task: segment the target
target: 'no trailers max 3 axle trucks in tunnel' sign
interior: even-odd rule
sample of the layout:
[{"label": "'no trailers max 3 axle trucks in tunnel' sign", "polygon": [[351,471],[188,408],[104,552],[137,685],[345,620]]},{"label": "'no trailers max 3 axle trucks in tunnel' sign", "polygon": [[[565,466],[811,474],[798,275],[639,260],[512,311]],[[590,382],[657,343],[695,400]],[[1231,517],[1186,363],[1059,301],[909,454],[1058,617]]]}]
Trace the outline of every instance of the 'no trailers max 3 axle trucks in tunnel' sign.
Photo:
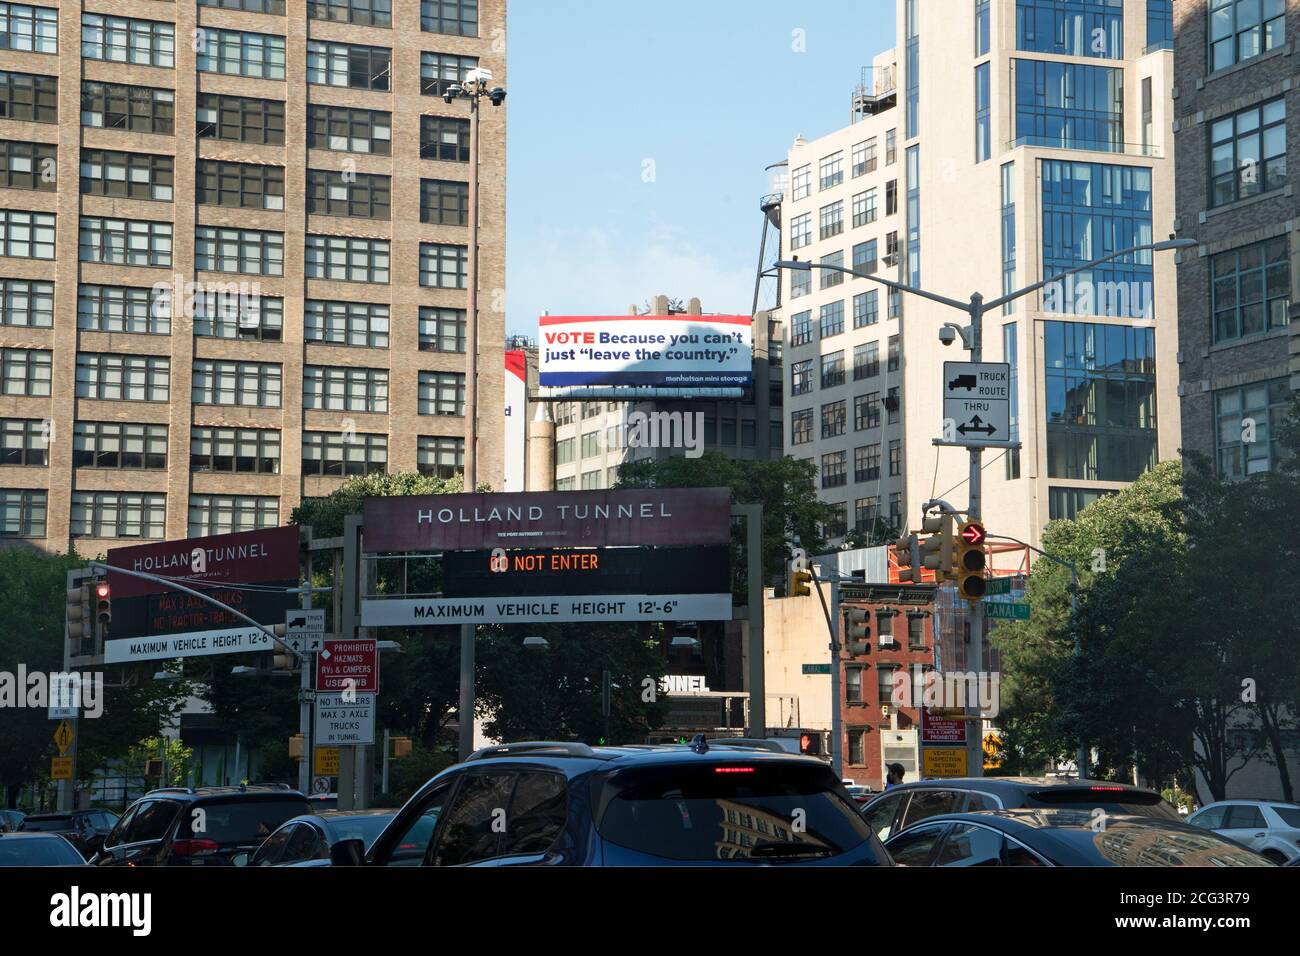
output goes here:
[{"label": "'no trailers max 3 axle trucks in tunnel' sign", "polygon": [[[474,494],[366,499],[364,514],[364,550],[369,553],[443,553],[443,592],[440,596],[366,599],[362,603],[362,626],[425,626],[474,623],[528,623],[598,621],[729,620],[732,615],[727,548],[730,541],[730,494],[722,488],[503,494]],[[542,575],[550,579],[545,587],[535,586]],[[581,560],[565,559],[580,554],[591,555]],[[572,552],[572,548],[601,550]]]}]

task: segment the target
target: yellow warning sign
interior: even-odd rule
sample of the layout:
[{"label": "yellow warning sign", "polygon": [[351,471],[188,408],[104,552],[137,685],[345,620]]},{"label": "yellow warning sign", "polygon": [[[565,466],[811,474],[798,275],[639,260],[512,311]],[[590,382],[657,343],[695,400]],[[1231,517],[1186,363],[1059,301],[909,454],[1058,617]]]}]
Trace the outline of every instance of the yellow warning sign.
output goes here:
[{"label": "yellow warning sign", "polygon": [[72,757],[53,757],[51,765],[51,780],[72,780]]},{"label": "yellow warning sign", "polygon": [[339,776],[340,752],[339,747],[315,747],[314,776]]},{"label": "yellow warning sign", "polygon": [[73,740],[73,733],[71,725],[67,720],[62,720],[58,726],[53,736],[55,742],[59,749],[61,755],[66,753]]},{"label": "yellow warning sign", "polygon": [[924,748],[923,753],[923,776],[928,777],[963,777],[967,775],[967,751],[963,748]]}]

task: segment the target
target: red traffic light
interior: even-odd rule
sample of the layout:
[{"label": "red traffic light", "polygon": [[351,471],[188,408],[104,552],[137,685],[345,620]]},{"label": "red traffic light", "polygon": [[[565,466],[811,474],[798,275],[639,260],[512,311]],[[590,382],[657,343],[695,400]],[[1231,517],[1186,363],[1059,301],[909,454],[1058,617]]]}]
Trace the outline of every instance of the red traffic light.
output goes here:
[{"label": "red traffic light", "polygon": [[110,597],[110,585],[106,582],[99,582],[96,587],[96,594],[98,599],[105,600]]},{"label": "red traffic light", "polygon": [[982,525],[974,523],[968,523],[961,528],[960,535],[965,542],[969,545],[979,545],[985,542],[987,535],[985,528]]}]

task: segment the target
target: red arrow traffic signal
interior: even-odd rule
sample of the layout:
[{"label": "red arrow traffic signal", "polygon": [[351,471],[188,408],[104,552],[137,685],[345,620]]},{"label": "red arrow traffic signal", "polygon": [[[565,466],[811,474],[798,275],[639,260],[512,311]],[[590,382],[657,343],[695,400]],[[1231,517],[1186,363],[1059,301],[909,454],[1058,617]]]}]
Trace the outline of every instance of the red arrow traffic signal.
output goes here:
[{"label": "red arrow traffic signal", "polygon": [[969,545],[978,545],[983,544],[986,539],[987,535],[985,528],[981,525],[976,523],[967,523],[962,528],[960,532],[961,538]]}]

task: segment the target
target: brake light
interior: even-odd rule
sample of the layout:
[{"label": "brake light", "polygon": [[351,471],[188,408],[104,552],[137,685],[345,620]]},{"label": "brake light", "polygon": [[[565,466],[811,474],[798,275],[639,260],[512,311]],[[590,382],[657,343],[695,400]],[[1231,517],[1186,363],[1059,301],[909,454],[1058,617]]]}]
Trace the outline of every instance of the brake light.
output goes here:
[{"label": "brake light", "polygon": [[1124,792],[1126,788],[1119,786],[1092,786],[1088,788],[1092,791],[1121,792]]},{"label": "brake light", "polygon": [[754,772],[754,767],[714,767],[714,772],[719,774],[740,773],[750,773]]},{"label": "brake light", "polygon": [[219,850],[219,844],[215,841],[204,839],[193,839],[191,840],[176,840],[173,845],[173,854],[182,857],[194,857],[214,853]]}]

